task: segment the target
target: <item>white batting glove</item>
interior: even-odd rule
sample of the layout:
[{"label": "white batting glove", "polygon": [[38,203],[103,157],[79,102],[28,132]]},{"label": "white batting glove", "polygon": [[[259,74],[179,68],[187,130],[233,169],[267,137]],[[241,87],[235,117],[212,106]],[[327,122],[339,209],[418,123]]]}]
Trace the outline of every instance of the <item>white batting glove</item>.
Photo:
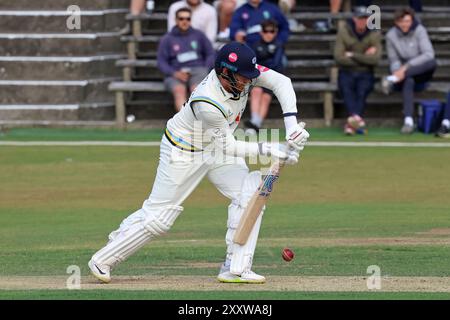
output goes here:
[{"label": "white batting glove", "polygon": [[299,152],[303,149],[310,135],[309,134],[304,128],[305,126],[305,122],[301,122],[289,130],[287,133],[286,139],[289,147]]},{"label": "white batting glove", "polygon": [[299,157],[299,151],[295,150],[296,149],[291,148],[284,144],[263,142],[259,144],[260,155],[269,156],[275,157],[283,161],[289,165],[297,164]]}]

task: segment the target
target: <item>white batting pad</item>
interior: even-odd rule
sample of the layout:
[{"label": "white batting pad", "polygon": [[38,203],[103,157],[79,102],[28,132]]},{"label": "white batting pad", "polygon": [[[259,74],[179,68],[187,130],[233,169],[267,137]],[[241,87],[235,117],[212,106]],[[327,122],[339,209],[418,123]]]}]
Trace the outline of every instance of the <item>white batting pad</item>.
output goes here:
[{"label": "white batting pad", "polygon": [[253,228],[245,245],[241,245],[234,243],[232,245],[232,252],[231,259],[230,272],[236,275],[241,275],[245,271],[250,271],[252,266],[254,252],[256,247],[258,237],[262,218],[263,213],[262,211],[260,215],[257,219]]},{"label": "white batting pad", "polygon": [[227,259],[231,259],[231,264],[230,271],[234,274],[239,275],[246,269],[250,270],[251,268],[253,256],[255,250],[260,228],[263,211],[256,221],[248,240],[246,244],[242,246],[234,243],[232,240],[237,227],[248,203],[261,182],[261,172],[257,171],[253,171],[247,175],[243,182],[242,189],[238,205],[233,203],[229,206],[228,229],[226,237],[227,249]]},{"label": "white batting pad", "polygon": [[166,206],[161,208],[152,210],[148,215],[141,209],[134,213],[128,218],[124,220],[119,229],[115,233],[114,237],[106,246],[95,253],[92,259],[97,263],[113,267],[118,263],[126,259],[153,238],[167,232],[173,224],[176,219],[183,210],[182,206]]}]

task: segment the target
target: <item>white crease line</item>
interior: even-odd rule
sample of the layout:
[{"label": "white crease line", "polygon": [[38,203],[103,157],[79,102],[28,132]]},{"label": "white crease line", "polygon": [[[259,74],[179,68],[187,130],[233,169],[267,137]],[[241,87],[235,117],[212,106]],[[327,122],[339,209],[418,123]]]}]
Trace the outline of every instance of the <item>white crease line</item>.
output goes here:
[{"label": "white crease line", "polygon": [[[157,147],[160,145],[160,141],[146,142],[124,141],[0,141],[0,146],[123,146],[146,147]],[[450,148],[450,143],[446,143],[432,142],[426,143],[419,142],[415,143],[393,142],[344,142],[322,141],[320,142],[309,142],[306,146],[335,147],[410,147],[433,148]]]}]

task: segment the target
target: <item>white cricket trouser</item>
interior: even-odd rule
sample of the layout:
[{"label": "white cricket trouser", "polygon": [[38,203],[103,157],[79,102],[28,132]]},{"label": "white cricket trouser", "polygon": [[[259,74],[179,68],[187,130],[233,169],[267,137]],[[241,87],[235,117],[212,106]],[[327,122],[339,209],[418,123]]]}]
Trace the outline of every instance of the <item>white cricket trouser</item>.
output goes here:
[{"label": "white cricket trouser", "polygon": [[[149,232],[145,227],[141,229],[134,227],[143,221],[154,221],[150,217],[156,213],[169,211],[170,218],[155,219],[163,222],[162,228],[167,231],[178,215],[172,211],[164,208],[176,208],[181,205],[206,175],[211,182],[223,195],[231,200],[229,208],[228,229],[226,240],[228,248],[228,258],[230,254],[231,241],[242,209],[239,206],[242,184],[250,172],[243,158],[221,156],[219,162],[210,152],[194,152],[184,151],[172,145],[164,135],[160,147],[160,159],[153,187],[148,199],[144,201],[142,208],[133,213],[123,221],[118,229],[109,235],[110,242],[92,257],[97,263],[110,265],[111,267],[124,260],[151,239],[138,234],[148,232],[158,235],[152,228]],[[155,222],[150,222],[149,226],[155,226]],[[230,229],[230,220],[235,220],[231,222],[232,233]],[[180,207],[179,213],[183,209]],[[172,220],[165,224],[168,220]]]}]

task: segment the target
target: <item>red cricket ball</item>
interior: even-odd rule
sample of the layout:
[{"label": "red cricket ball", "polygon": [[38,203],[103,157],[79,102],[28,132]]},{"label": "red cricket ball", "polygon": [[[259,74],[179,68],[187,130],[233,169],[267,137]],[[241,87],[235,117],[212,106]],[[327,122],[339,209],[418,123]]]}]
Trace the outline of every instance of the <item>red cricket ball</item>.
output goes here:
[{"label": "red cricket ball", "polygon": [[282,257],[285,261],[289,262],[290,261],[294,258],[294,253],[291,249],[287,248],[284,248],[282,252]]}]

